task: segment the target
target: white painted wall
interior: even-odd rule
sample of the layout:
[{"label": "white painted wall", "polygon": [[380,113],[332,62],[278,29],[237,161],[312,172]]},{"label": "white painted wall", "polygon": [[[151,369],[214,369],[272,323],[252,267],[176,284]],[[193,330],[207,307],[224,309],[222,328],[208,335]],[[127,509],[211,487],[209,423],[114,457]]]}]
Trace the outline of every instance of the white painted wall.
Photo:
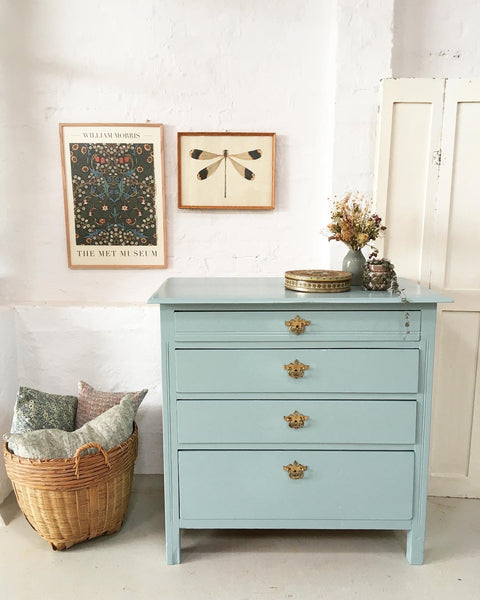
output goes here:
[{"label": "white painted wall", "polygon": [[392,69],[394,77],[415,77],[466,78],[479,76],[480,52],[480,39],[478,35],[480,24],[480,3],[476,0],[396,0],[395,8],[394,46],[392,56]]}]

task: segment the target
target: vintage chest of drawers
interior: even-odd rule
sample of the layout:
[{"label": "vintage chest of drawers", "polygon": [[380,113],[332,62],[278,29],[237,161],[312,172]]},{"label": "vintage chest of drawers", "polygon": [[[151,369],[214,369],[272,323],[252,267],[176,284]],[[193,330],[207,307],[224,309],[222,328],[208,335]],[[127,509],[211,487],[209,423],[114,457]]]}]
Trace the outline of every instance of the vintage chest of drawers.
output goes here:
[{"label": "vintage chest of drawers", "polygon": [[366,292],[357,287],[346,293],[310,294],[285,290],[282,278],[169,278],[149,300],[161,306],[164,456],[167,563],[180,563],[180,532],[182,528],[256,528],[407,529],[407,559],[413,564],[422,564],[424,548],[430,419],[436,304],[448,300],[407,281],[400,281],[409,302],[387,292]]}]

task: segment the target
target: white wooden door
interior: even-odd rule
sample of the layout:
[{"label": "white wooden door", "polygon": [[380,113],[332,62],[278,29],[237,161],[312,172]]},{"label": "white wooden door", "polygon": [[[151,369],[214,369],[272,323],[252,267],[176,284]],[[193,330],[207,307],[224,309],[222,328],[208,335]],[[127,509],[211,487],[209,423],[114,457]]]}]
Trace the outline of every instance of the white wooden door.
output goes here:
[{"label": "white wooden door", "polygon": [[454,304],[439,305],[432,425],[431,475],[429,492],[434,495],[480,497],[480,265],[476,257],[476,242],[480,235],[480,80],[401,79],[383,81],[379,121],[376,184],[377,209],[380,215],[384,215],[388,229],[382,253],[393,261],[399,275],[413,279],[438,290],[454,299]]},{"label": "white wooden door", "polygon": [[454,304],[440,306],[436,369],[435,392],[432,426],[431,490],[433,494],[472,497],[480,497],[480,371],[479,354],[480,332],[480,263],[477,259],[480,236],[480,80],[446,80],[442,140],[442,154],[439,177],[436,226],[432,257],[431,284],[454,299]]}]

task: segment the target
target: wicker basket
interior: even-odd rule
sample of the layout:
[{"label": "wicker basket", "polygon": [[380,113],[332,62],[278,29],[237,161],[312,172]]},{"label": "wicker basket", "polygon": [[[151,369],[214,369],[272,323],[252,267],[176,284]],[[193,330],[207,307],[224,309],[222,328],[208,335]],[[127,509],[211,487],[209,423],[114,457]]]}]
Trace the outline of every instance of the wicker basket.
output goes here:
[{"label": "wicker basket", "polygon": [[[12,454],[4,443],[4,456],[7,473],[12,482],[19,505],[28,522],[50,545],[54,550],[63,550],[85,540],[116,532],[121,528],[128,505],[138,444],[138,430],[135,423],[133,434],[125,442],[107,451],[98,444],[85,444],[78,448],[74,458],[64,459],[27,459]],[[99,451],[91,455],[82,453],[89,448],[95,448]]]}]

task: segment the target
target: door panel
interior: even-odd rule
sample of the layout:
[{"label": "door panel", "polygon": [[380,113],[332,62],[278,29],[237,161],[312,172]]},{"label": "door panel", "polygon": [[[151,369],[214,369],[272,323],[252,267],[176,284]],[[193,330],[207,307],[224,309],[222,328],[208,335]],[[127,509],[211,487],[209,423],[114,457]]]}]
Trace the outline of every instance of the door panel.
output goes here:
[{"label": "door panel", "polygon": [[393,262],[399,275],[428,284],[429,266],[433,233],[431,216],[434,208],[438,169],[436,162],[436,153],[440,148],[444,81],[440,79],[400,79],[383,81],[377,143],[377,161],[375,179],[375,193],[377,210],[384,219],[388,229],[384,240],[376,243],[381,253]]},{"label": "door panel", "polygon": [[[475,374],[476,370],[480,321],[478,313],[445,311],[442,316],[441,330],[439,334],[437,369],[438,373],[437,381],[442,385],[437,385],[433,415],[433,429],[431,471],[434,476],[468,476],[471,450],[471,428],[474,405],[476,380]],[[455,444],[454,450],[451,443]]]}]

